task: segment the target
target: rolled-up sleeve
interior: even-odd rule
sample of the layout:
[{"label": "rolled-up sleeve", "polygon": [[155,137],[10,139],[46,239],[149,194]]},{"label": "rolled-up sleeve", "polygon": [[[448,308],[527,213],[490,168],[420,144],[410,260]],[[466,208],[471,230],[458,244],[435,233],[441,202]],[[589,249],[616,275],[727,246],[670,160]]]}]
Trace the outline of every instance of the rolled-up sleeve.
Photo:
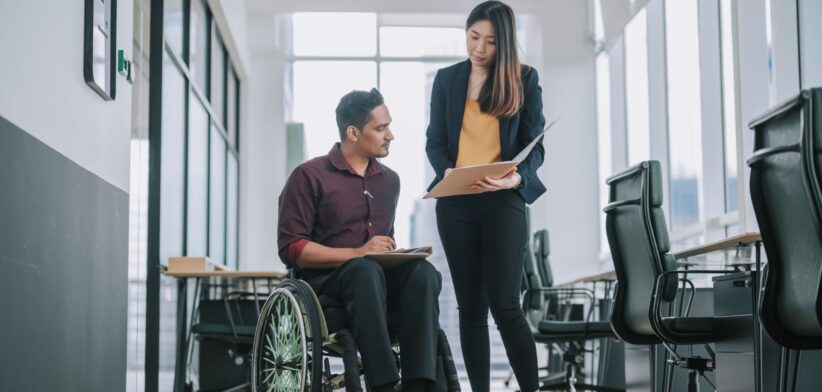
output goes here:
[{"label": "rolled-up sleeve", "polygon": [[[285,185],[279,197],[278,246],[279,257],[286,266],[295,267],[299,252],[289,251],[290,246],[298,241],[303,245],[311,240],[311,234],[316,214],[318,196],[318,180],[309,175],[304,168],[298,167],[291,175]],[[300,252],[303,247],[299,247]]]}]

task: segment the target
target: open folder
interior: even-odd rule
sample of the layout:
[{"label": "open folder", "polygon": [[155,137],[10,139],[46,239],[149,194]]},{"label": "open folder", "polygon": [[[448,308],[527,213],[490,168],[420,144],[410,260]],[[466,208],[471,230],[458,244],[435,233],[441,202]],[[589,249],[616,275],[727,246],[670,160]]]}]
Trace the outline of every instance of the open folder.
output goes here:
[{"label": "open folder", "polygon": [[453,169],[429,192],[422,199],[436,198],[459,195],[475,194],[484,192],[485,191],[470,189],[471,185],[474,185],[477,181],[486,177],[495,178],[501,178],[508,174],[511,170],[525,160],[538,142],[543,138],[545,134],[558,120],[558,118],[545,127],[541,133],[518,154],[513,159],[509,161],[487,164],[461,167]]},{"label": "open folder", "polygon": [[403,262],[416,259],[423,259],[431,256],[433,252],[431,246],[426,246],[424,247],[406,249],[396,249],[392,251],[379,253],[367,253],[365,256],[374,260],[386,267],[394,266]]}]

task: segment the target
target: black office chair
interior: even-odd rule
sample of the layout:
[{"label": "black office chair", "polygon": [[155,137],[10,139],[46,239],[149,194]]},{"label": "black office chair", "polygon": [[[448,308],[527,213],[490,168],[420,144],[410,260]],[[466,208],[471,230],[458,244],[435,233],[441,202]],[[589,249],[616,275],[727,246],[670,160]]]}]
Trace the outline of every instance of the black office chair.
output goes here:
[{"label": "black office chair", "polygon": [[548,230],[542,229],[533,234],[533,253],[539,273],[541,279],[544,287],[553,287],[553,276],[549,261],[550,251]]},{"label": "black office chair", "polygon": [[[584,380],[583,365],[586,342],[590,340],[615,337],[608,322],[592,320],[596,302],[594,293],[591,289],[573,288],[553,288],[553,278],[548,260],[548,238],[546,230],[541,230],[534,235],[537,251],[532,250],[530,241],[526,241],[524,252],[524,291],[522,306],[534,334],[535,340],[561,353],[566,370],[559,374],[550,374],[540,379],[540,390],[563,390],[574,391],[579,390],[613,392],[620,392],[625,390],[606,386],[586,384]],[[571,314],[574,309],[586,309],[581,317],[575,318]],[[578,380],[578,376],[583,376],[583,381]],[[530,229],[530,216],[527,225]]]},{"label": "black office chair", "polygon": [[[606,232],[617,276],[616,291],[611,314],[611,326],[618,337],[628,343],[640,345],[663,344],[673,358],[673,364],[688,369],[690,390],[699,390],[698,376],[714,369],[715,355],[708,344],[717,341],[717,331],[714,317],[690,317],[689,312],[694,293],[692,284],[685,279],[678,279],[676,274],[717,274],[731,272],[723,270],[677,270],[674,258],[669,254],[670,246],[662,204],[662,190],[661,169],[658,161],[645,161],[609,178],[606,182],[610,187],[609,203],[604,209],[606,216]],[[684,357],[675,351],[678,344],[704,344],[710,358]],[[676,316],[674,302],[677,297],[679,282],[690,285],[691,289],[687,307],[681,306]],[[671,388],[670,371],[666,366],[665,387]],[[667,308],[668,316],[663,316],[663,307]]]},{"label": "black office chair", "polygon": [[[759,312],[760,321],[767,332],[776,342],[789,349],[822,349],[822,201],[819,178],[822,173],[822,100],[822,89],[805,90],[795,98],[780,105],[749,124],[755,132],[754,154],[747,162],[751,169],[750,194],[768,260],[760,297]],[[780,386],[786,388],[787,370],[784,365]],[[797,362],[793,370],[798,369],[798,352],[794,352]],[[783,358],[783,365],[789,362]]]},{"label": "black office chair", "polygon": [[[204,286],[225,290],[220,299],[201,299],[195,310],[196,317],[191,320],[197,320],[191,327],[191,335],[199,342],[198,381],[198,392],[223,392],[244,391],[250,389],[250,352],[253,341],[261,300],[255,292],[229,291],[230,287],[224,281],[215,285],[205,281]],[[190,362],[188,356],[193,354],[193,347],[188,346],[186,363]],[[192,387],[186,379],[187,389]]]}]

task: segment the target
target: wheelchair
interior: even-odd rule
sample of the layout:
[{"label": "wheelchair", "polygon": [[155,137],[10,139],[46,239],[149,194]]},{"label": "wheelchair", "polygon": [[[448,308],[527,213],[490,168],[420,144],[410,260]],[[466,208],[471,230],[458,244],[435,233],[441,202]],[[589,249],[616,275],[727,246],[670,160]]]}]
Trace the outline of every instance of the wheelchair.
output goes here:
[{"label": "wheelchair", "polygon": [[[329,392],[343,388],[347,391],[363,391],[359,378],[363,373],[362,362],[358,356],[356,344],[347,324],[347,314],[342,303],[331,297],[317,296],[308,283],[296,277],[293,270],[272,292],[262,307],[256,328],[252,349],[251,374],[252,392],[272,391]],[[438,338],[437,379],[435,385],[436,391],[460,391],[460,383],[445,333],[440,329]],[[343,372],[338,374],[332,373],[328,357],[342,358]],[[392,337],[394,354],[398,369],[401,369],[401,351],[396,339]],[[396,321],[389,310],[389,331],[393,336],[396,329]]]}]

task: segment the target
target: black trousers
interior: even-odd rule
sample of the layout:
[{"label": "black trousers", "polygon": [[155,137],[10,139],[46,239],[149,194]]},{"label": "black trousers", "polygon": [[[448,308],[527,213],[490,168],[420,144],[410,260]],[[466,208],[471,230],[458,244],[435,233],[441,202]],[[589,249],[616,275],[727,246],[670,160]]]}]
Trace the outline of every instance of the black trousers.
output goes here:
[{"label": "black trousers", "polygon": [[525,203],[515,190],[505,190],[474,195],[450,197],[439,199],[436,206],[438,229],[448,262],[459,308],[460,336],[463,356],[471,387],[474,392],[490,391],[490,351],[487,319],[489,308],[496,323],[505,347],[508,359],[522,391],[532,392],[538,389],[537,357],[534,338],[521,310],[519,300],[523,270],[525,241],[527,237]]},{"label": "black trousers", "polygon": [[388,326],[388,309],[399,314],[396,333],[402,355],[402,380],[425,379],[434,381],[436,377],[437,338],[439,329],[438,318],[439,314],[438,297],[441,289],[439,273],[427,260],[412,260],[386,270],[376,262],[367,258],[351,259],[333,270],[302,270],[302,278],[308,282],[318,295],[326,295],[337,299],[345,304],[349,324],[363,361],[366,380],[371,387],[380,386],[397,382],[400,378],[392,352]]}]

